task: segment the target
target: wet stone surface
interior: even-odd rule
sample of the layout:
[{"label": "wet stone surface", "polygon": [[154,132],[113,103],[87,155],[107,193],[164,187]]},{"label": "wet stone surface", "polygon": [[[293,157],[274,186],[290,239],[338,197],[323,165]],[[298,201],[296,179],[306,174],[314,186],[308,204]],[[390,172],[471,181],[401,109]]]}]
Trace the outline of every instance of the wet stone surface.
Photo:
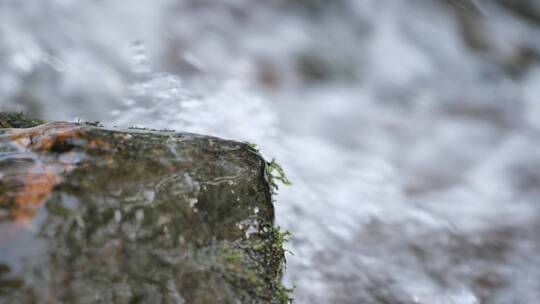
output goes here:
[{"label": "wet stone surface", "polygon": [[284,255],[279,233],[273,226],[274,214],[264,159],[246,144],[199,135],[141,130],[115,130],[84,124],[57,122],[45,123],[29,120],[20,125],[12,115],[9,122],[2,113],[0,135],[0,303],[283,303],[287,300],[280,282],[284,263]]}]

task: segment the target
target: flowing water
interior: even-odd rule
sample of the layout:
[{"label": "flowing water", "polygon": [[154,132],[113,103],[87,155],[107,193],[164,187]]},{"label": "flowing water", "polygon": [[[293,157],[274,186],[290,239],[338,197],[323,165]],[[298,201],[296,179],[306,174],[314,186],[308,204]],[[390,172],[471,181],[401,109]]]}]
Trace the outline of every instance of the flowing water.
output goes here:
[{"label": "flowing water", "polygon": [[540,297],[540,216],[538,204],[540,197],[540,7],[535,1],[395,0],[226,0],[87,1],[73,0],[20,1],[0,0],[0,110],[21,110],[50,119],[73,120],[99,120],[108,125],[153,127],[209,134],[257,143],[268,158],[277,157],[295,185],[281,189],[276,206],[278,224],[292,231],[286,281],[297,286],[294,297],[297,303],[536,303]]}]

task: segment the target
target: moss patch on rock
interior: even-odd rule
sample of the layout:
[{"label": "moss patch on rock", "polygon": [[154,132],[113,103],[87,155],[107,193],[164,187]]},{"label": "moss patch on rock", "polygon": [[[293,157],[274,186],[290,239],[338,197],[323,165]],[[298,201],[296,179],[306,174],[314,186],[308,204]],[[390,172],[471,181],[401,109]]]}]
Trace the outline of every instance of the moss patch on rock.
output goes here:
[{"label": "moss patch on rock", "polygon": [[40,125],[44,123],[44,121],[39,119],[29,119],[21,113],[8,113],[0,112],[0,128],[27,128],[34,127]]}]

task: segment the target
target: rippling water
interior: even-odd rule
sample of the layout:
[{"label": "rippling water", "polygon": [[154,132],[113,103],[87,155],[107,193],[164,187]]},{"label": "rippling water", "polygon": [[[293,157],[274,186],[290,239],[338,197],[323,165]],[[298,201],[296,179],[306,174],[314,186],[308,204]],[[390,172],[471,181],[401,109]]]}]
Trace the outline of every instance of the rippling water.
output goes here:
[{"label": "rippling water", "polygon": [[235,1],[174,0],[116,2],[63,0],[33,1],[2,0],[0,10],[0,109],[22,110],[51,119],[77,119],[100,120],[107,124],[147,126],[204,133],[259,143],[267,157],[277,157],[288,172],[295,186],[282,189],[276,206],[278,222],[295,234],[289,246],[295,255],[289,257],[287,281],[297,285],[295,296],[297,303],[533,303],[540,298],[540,215],[537,203],[540,196],[540,154],[538,150],[540,106],[540,7],[533,1],[355,0],[316,1],[312,0]]}]

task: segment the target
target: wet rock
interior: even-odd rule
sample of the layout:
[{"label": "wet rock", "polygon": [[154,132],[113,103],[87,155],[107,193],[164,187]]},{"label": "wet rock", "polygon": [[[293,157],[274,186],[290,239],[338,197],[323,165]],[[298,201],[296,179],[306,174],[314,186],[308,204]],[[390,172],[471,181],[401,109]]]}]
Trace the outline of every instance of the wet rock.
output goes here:
[{"label": "wet rock", "polygon": [[283,237],[273,224],[274,214],[264,158],[246,144],[206,136],[162,131],[108,129],[95,125],[58,122],[44,123],[38,120],[29,120],[18,114],[0,114],[0,187],[0,303],[288,303],[287,293],[280,283],[284,264]]},{"label": "wet rock", "polygon": [[519,16],[527,20],[536,24],[540,24],[540,2],[533,0],[522,0],[518,1],[510,0],[496,0],[499,4],[513,12]]}]

